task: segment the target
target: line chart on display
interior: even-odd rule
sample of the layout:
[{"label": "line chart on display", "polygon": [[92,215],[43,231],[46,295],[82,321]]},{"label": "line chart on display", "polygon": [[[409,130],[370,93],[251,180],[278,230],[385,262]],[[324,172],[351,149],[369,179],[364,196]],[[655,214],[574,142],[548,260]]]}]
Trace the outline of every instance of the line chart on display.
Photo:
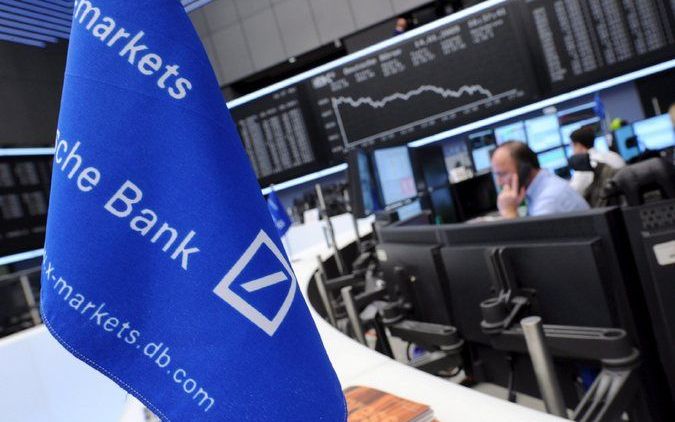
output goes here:
[{"label": "line chart on display", "polygon": [[[482,109],[488,109],[494,105],[499,105],[505,99],[511,100],[523,96],[523,91],[516,89],[512,89],[495,94],[489,89],[479,84],[461,86],[455,90],[433,85],[424,85],[406,92],[397,92],[379,99],[374,99],[370,97],[359,97],[355,98],[346,96],[334,97],[330,99],[332,109],[341,133],[345,148],[347,148],[378,139],[386,139],[389,135],[400,134],[434,125],[439,122],[443,123],[453,121],[456,117],[473,113]],[[394,126],[388,125],[381,128],[376,123],[383,111],[410,117],[398,119],[399,124]],[[417,116],[414,110],[429,109],[429,103],[436,104],[438,109],[436,113]],[[359,130],[359,121],[367,123],[367,131]],[[348,107],[356,119],[350,120],[350,114],[340,110]],[[416,97],[426,96],[422,104],[415,104]],[[373,132],[368,134],[368,129]]]}]

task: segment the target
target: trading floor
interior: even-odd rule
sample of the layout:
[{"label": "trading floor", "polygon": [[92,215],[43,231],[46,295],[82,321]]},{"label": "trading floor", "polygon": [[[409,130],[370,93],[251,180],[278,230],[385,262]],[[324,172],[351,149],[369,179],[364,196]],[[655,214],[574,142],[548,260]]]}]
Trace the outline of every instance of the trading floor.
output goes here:
[{"label": "trading floor", "polygon": [[507,421],[666,422],[675,421],[675,3],[667,0],[256,0],[200,0],[129,2],[102,0],[0,1],[0,410],[0,422],[158,421]]}]

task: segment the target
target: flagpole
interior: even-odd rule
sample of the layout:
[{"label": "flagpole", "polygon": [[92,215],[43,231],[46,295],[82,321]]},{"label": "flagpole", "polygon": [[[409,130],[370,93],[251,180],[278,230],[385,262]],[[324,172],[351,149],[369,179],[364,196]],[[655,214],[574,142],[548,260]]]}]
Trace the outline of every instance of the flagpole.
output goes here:
[{"label": "flagpole", "polygon": [[336,264],[340,275],[346,275],[346,269],[340,251],[338,247],[334,230],[333,225],[328,212],[322,190],[321,186],[319,183],[315,184],[315,188],[319,205],[319,209],[321,214],[325,219],[329,237],[332,244]]}]

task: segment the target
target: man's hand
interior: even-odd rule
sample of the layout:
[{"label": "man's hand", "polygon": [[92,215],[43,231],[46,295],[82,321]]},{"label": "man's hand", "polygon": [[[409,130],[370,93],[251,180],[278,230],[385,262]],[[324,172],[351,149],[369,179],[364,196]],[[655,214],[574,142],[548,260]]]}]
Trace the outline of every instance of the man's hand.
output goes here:
[{"label": "man's hand", "polygon": [[510,185],[504,185],[497,199],[497,204],[500,214],[505,218],[513,219],[518,217],[518,208],[522,202],[525,196],[526,190],[524,187],[519,190],[519,182],[518,177],[515,173],[511,178],[511,182]]}]

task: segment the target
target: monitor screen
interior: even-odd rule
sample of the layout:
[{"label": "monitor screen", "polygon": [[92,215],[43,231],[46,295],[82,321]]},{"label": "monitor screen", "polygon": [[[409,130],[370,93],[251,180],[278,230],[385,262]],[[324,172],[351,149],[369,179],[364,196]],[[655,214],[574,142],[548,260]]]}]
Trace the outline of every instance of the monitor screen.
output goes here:
[{"label": "monitor screen", "polygon": [[660,150],[675,146],[675,133],[671,119],[669,114],[664,114],[659,116],[637,122],[633,124],[635,134],[641,147],[651,150]]},{"label": "monitor screen", "polygon": [[357,218],[362,218],[370,215],[374,212],[380,209],[376,183],[372,168],[370,156],[365,151],[353,150],[347,155],[348,167],[349,195],[351,211]]},{"label": "monitor screen", "polygon": [[442,146],[437,144],[422,148],[410,149],[413,165],[417,171],[416,174],[422,176],[427,188],[434,189],[449,184],[449,176],[444,157]]},{"label": "monitor screen", "polygon": [[358,155],[358,164],[362,197],[364,208],[368,214],[377,209],[375,201],[376,196],[372,188],[374,185],[371,175],[367,154],[362,153]]},{"label": "monitor screen", "polygon": [[414,177],[408,150],[405,146],[374,150],[374,156],[376,169],[379,182],[380,188],[385,205],[390,205],[412,197],[416,196],[416,189]]},{"label": "monitor screen", "polygon": [[613,134],[613,142],[622,158],[627,161],[639,155],[640,153],[640,149],[632,125],[628,125],[616,129]]},{"label": "monitor screen", "polygon": [[460,220],[464,221],[479,217],[491,212],[497,209],[496,201],[497,197],[495,182],[491,173],[486,173],[453,185],[454,195],[458,210]]},{"label": "monitor screen", "polygon": [[491,159],[491,152],[497,147],[494,145],[491,145],[480,148],[472,150],[472,155],[476,171],[477,172],[483,172],[491,167],[490,157]]},{"label": "monitor screen", "polygon": [[490,162],[491,152],[496,148],[494,136],[493,132],[490,130],[479,132],[469,135],[469,142],[472,153],[472,156],[476,172],[481,172],[490,168]]},{"label": "monitor screen", "polygon": [[596,133],[598,128],[597,127],[600,120],[596,117],[579,121],[574,123],[568,124],[560,127],[560,132],[562,140],[564,144],[571,144],[571,134],[578,129],[588,125],[595,125]]},{"label": "monitor screen", "polygon": [[605,152],[605,153],[610,151],[610,148],[607,141],[607,138],[603,135],[604,136],[599,136],[595,138],[594,145],[594,149],[599,152]]},{"label": "monitor screen", "polygon": [[448,177],[451,183],[456,183],[468,177],[472,177],[472,159],[467,144],[464,139],[457,139],[443,145],[443,152],[446,168],[448,173]]},{"label": "monitor screen", "polygon": [[496,141],[499,146],[504,142],[513,140],[518,141],[525,143],[527,142],[527,137],[525,129],[524,122],[521,121],[495,128],[494,132]]},{"label": "monitor screen", "polygon": [[524,121],[525,122],[528,144],[534,152],[541,152],[561,145],[561,137],[559,129],[558,119],[556,115],[548,115]]},{"label": "monitor screen", "polygon": [[402,206],[397,209],[398,216],[400,221],[402,221],[420,214],[422,210],[421,204],[419,200],[417,200]]},{"label": "monitor screen", "polygon": [[553,171],[563,168],[568,166],[568,163],[564,147],[560,147],[553,150],[538,154],[538,158],[540,163],[541,168],[547,169]]}]

